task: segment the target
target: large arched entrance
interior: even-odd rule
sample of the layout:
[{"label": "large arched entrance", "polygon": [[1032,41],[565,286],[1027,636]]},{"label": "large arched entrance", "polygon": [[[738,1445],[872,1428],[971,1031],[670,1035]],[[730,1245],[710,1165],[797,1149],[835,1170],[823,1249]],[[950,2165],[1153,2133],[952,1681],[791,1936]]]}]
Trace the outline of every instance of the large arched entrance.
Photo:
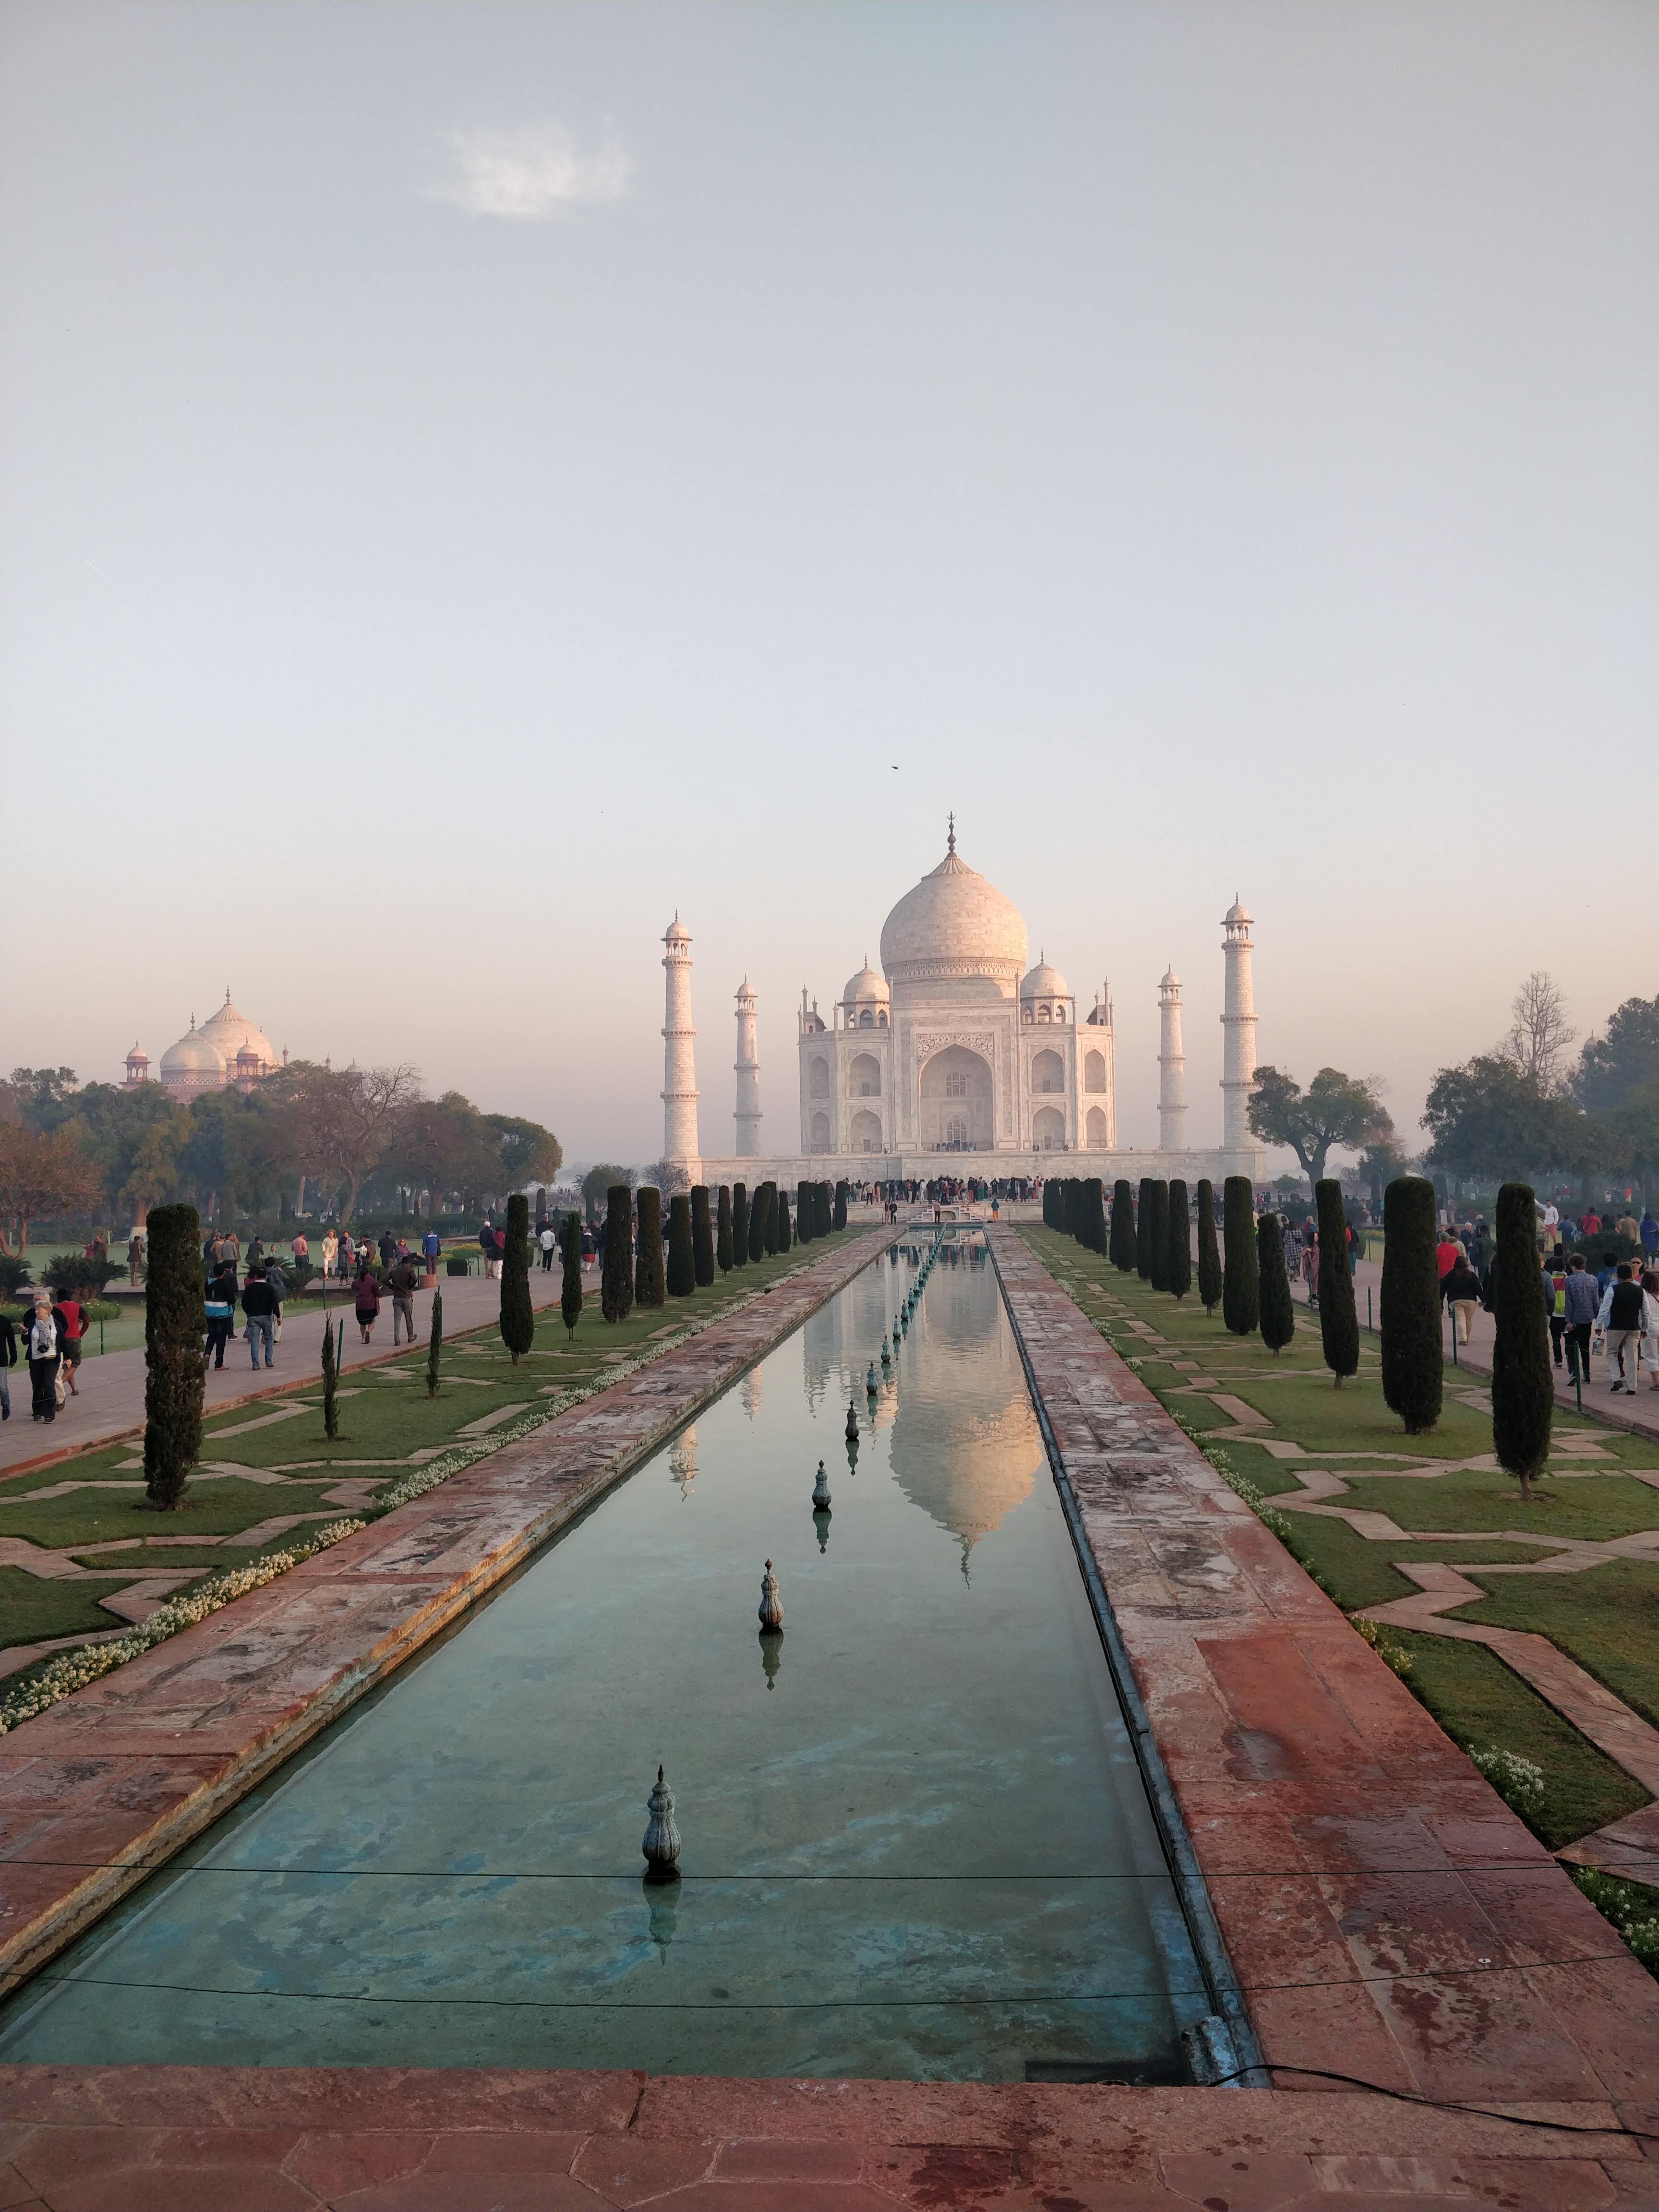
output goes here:
[{"label": "large arched entrance", "polygon": [[924,1149],[989,1149],[995,1142],[994,1079],[989,1064],[980,1054],[961,1045],[951,1045],[933,1054],[921,1067],[920,1085],[920,1137]]}]

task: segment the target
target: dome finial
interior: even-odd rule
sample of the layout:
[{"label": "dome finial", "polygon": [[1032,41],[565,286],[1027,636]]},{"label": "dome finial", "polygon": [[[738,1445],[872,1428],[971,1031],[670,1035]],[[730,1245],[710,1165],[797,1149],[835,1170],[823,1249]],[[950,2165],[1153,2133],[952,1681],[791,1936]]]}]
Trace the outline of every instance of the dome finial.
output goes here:
[{"label": "dome finial", "polygon": [[954,813],[951,810],[948,815],[947,851],[951,854],[954,854],[956,849],[956,837],[954,827]]}]

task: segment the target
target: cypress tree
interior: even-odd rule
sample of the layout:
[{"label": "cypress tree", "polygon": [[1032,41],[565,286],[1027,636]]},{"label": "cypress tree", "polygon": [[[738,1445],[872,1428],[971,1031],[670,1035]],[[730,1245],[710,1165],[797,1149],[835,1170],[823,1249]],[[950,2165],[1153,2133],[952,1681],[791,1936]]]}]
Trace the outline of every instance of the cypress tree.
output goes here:
[{"label": "cypress tree", "polygon": [[775,1182],[769,1178],[765,1185],[764,1231],[763,1240],[767,1257],[775,1256],[779,1248],[776,1215],[778,1190]]},{"label": "cypress tree", "polygon": [[813,1183],[813,1214],[816,1236],[822,1237],[830,1235],[833,1230],[831,1196],[831,1186],[826,1180]]},{"label": "cypress tree", "polygon": [[145,1429],[143,1456],[147,1503],[158,1510],[175,1510],[182,1504],[188,1473],[199,1459],[206,1368],[204,1302],[199,1216],[194,1207],[177,1203],[154,1208],[149,1218],[147,1259]]},{"label": "cypress tree", "polygon": [[1440,1417],[1443,1389],[1443,1351],[1439,1279],[1436,1254],[1436,1197],[1430,1180],[1410,1175],[1391,1181],[1383,1194],[1384,1250],[1380,1303],[1380,1359],[1382,1389],[1386,1404],[1400,1417],[1407,1435],[1431,1431]]},{"label": "cypress tree", "polygon": [[797,1193],[796,1237],[799,1243],[805,1245],[813,1241],[816,1232],[809,1185],[803,1182],[799,1184]]},{"label": "cypress tree", "polygon": [[1055,1186],[1053,1179],[1045,1179],[1042,1196],[1042,1216],[1043,1226],[1053,1229],[1055,1225],[1054,1192]]},{"label": "cypress tree", "polygon": [[[325,1437],[331,1442],[338,1437],[337,1396],[338,1355],[332,1320],[325,1310],[321,1366],[322,1373],[322,1404]],[[343,1321],[339,1325],[343,1343]]]},{"label": "cypress tree", "polygon": [[1170,1188],[1167,1181],[1153,1178],[1149,1187],[1151,1219],[1148,1231],[1148,1279],[1154,1291],[1164,1291],[1170,1289],[1168,1260]]},{"label": "cypress tree", "polygon": [[626,1321],[633,1305],[632,1193],[626,1184],[609,1186],[601,1277],[601,1311],[608,1324]]},{"label": "cypress tree", "polygon": [[534,1319],[529,1278],[528,1201],[526,1195],[517,1194],[508,1197],[501,1279],[500,1329],[514,1364],[532,1347]]},{"label": "cypress tree", "polygon": [[708,1191],[706,1186],[696,1185],[690,1192],[690,1212],[695,1284],[699,1289],[711,1286],[714,1280],[715,1265]]},{"label": "cypress tree", "polygon": [[1293,1337],[1295,1328],[1294,1309],[1285,1262],[1281,1225],[1275,1213],[1262,1213],[1257,1225],[1257,1249],[1260,1305],[1260,1330],[1263,1340],[1276,1357]]},{"label": "cypress tree", "polygon": [[440,1377],[440,1363],[443,1334],[441,1292],[434,1288],[431,1314],[426,1372],[427,1393],[429,1400],[438,1395]]},{"label": "cypress tree", "polygon": [[792,1248],[793,1237],[787,1187],[779,1187],[776,1195],[776,1241],[779,1252],[787,1254]]},{"label": "cypress tree", "polygon": [[1152,1227],[1153,1224],[1152,1180],[1142,1177],[1139,1188],[1139,1200],[1136,1215],[1136,1271],[1140,1280],[1150,1281]]},{"label": "cypress tree", "polygon": [[582,1310],[581,1257],[582,1233],[580,1214],[573,1210],[567,1213],[563,1228],[561,1313],[570,1341]]},{"label": "cypress tree", "polygon": [[846,1179],[840,1179],[835,1184],[832,1229],[835,1233],[842,1231],[847,1227],[848,1187]]},{"label": "cypress tree", "polygon": [[642,1309],[658,1309],[664,1304],[664,1254],[662,1233],[660,1191],[654,1186],[645,1185],[635,1192],[637,1225],[635,1301]]},{"label": "cypress tree", "polygon": [[1349,1264],[1346,1220],[1340,1182],[1326,1177],[1315,1185],[1319,1244],[1318,1291],[1323,1359],[1334,1376],[1334,1387],[1340,1388],[1344,1378],[1358,1372],[1358,1340],[1352,1275]]},{"label": "cypress tree", "polygon": [[1114,1182],[1109,1235],[1109,1256],[1113,1266],[1121,1272],[1133,1272],[1136,1265],[1135,1231],[1133,1192],[1127,1180],[1119,1179]]},{"label": "cypress tree", "polygon": [[747,1191],[744,1183],[738,1182],[732,1187],[732,1266],[739,1267],[746,1266],[750,1258],[749,1209]]},{"label": "cypress tree", "polygon": [[722,1185],[718,1188],[715,1257],[721,1273],[729,1273],[733,1264],[733,1245],[732,1195],[729,1187]]},{"label": "cypress tree", "polygon": [[1169,1186],[1166,1255],[1167,1289],[1178,1299],[1185,1297],[1191,1283],[1191,1228],[1187,1182],[1182,1179],[1173,1179]]},{"label": "cypress tree", "polygon": [[767,1184],[763,1182],[756,1186],[750,1199],[749,1212],[749,1249],[750,1261],[757,1265],[766,1255],[766,1234]]},{"label": "cypress tree", "polygon": [[1224,1186],[1224,1261],[1222,1305],[1224,1327],[1231,1333],[1243,1337],[1255,1333],[1260,1319],[1259,1267],[1253,1189],[1249,1177],[1236,1176],[1227,1177]]},{"label": "cypress tree", "polygon": [[1206,1178],[1199,1181],[1196,1194],[1198,1224],[1198,1251],[1197,1279],[1200,1297],[1208,1318],[1222,1297],[1222,1272],[1216,1237],[1214,1193],[1212,1181]]},{"label": "cypress tree", "polygon": [[670,1297],[683,1297],[694,1294],[696,1282],[690,1203],[686,1194],[673,1194],[670,1204],[670,1225],[666,1273],[666,1291]]},{"label": "cypress tree", "polygon": [[1103,1182],[1099,1178],[1090,1178],[1084,1182],[1083,1224],[1080,1239],[1088,1249],[1102,1255],[1106,1251],[1107,1237]]},{"label": "cypress tree", "polygon": [[1492,1370],[1492,1436],[1498,1463],[1517,1479],[1522,1502],[1531,1502],[1533,1480],[1541,1472],[1549,1450],[1554,1402],[1547,1326],[1540,1285],[1534,1190],[1525,1183],[1511,1182],[1501,1186],[1497,1199],[1492,1290],[1495,1328]]}]

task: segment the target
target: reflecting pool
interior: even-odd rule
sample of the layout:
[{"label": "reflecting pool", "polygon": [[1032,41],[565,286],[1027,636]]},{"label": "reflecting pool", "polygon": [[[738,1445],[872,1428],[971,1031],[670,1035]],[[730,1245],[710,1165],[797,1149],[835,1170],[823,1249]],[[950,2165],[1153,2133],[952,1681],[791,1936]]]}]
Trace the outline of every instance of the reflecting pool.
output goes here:
[{"label": "reflecting pool", "polygon": [[[1178,2077],[1178,2032],[1208,2009],[1062,1516],[994,1274],[981,1248],[946,1245],[896,1347],[891,1334],[924,1247],[874,1263],[661,1453],[15,1996],[0,2017],[0,2056],[36,2061],[617,2067],[672,2072],[1012,2079],[1101,2069]],[[676,1796],[682,1880],[647,1885],[640,1841],[659,1761]],[[773,1561],[785,1613],[781,1636],[758,1632],[761,1574]],[[820,1458],[831,1504],[812,1507]]]}]

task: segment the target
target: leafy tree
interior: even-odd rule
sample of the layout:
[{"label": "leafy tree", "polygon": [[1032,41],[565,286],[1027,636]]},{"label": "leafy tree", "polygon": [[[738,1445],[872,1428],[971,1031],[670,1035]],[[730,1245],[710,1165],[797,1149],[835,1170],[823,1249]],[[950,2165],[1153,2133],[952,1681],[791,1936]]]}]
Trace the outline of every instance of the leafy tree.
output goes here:
[{"label": "leafy tree", "polygon": [[1358,1340],[1352,1273],[1349,1264],[1346,1217],[1340,1182],[1327,1177],[1316,1184],[1319,1247],[1318,1298],[1322,1352],[1325,1362],[1334,1375],[1334,1387],[1340,1387],[1345,1378],[1358,1372]]},{"label": "leafy tree", "polygon": [[1176,1178],[1168,1184],[1165,1264],[1166,1288],[1178,1299],[1184,1297],[1191,1284],[1191,1229],[1188,1187],[1184,1179]]},{"label": "leafy tree", "polygon": [[97,1167],[70,1128],[43,1134],[21,1123],[0,1123],[0,1252],[21,1254],[27,1249],[31,1220],[77,1216],[94,1203],[100,1194]]},{"label": "leafy tree", "polygon": [[750,1256],[750,1246],[748,1197],[745,1185],[739,1181],[732,1187],[732,1252],[733,1267],[745,1267]]},{"label": "leafy tree", "polygon": [[714,1249],[710,1220],[709,1194],[707,1186],[696,1185],[690,1193],[695,1283],[700,1288],[711,1286],[714,1280],[715,1268]]},{"label": "leafy tree", "polygon": [[1127,1180],[1118,1179],[1114,1182],[1109,1233],[1109,1255],[1112,1265],[1121,1273],[1133,1272],[1136,1266],[1136,1250],[1133,1199],[1131,1187]]},{"label": "leafy tree", "polygon": [[1170,1288],[1168,1260],[1169,1253],[1170,1185],[1163,1179],[1152,1179],[1148,1187],[1148,1200],[1151,1218],[1148,1226],[1148,1279],[1154,1291],[1167,1291]]},{"label": "leafy tree", "polygon": [[601,1164],[590,1169],[581,1180],[580,1188],[588,1221],[597,1222],[608,1204],[610,1189],[621,1183],[631,1188],[635,1179],[631,1170],[610,1164]]},{"label": "leafy tree", "polygon": [[696,1282],[690,1201],[687,1193],[675,1193],[670,1199],[670,1223],[666,1273],[666,1288],[669,1297],[684,1297],[694,1294]]},{"label": "leafy tree", "polygon": [[779,1241],[776,1212],[778,1189],[775,1182],[769,1180],[763,1187],[764,1199],[764,1219],[763,1239],[767,1256],[775,1256],[779,1249]]},{"label": "leafy tree", "polygon": [[1214,1192],[1212,1181],[1201,1178],[1197,1185],[1198,1255],[1197,1273],[1199,1293],[1207,1318],[1222,1298],[1223,1279],[1216,1233]]},{"label": "leafy tree", "polygon": [[441,1358],[443,1338],[442,1299],[441,1291],[434,1288],[432,1304],[426,1372],[427,1393],[429,1400],[436,1397],[439,1392]]},{"label": "leafy tree", "polygon": [[792,1247],[792,1227],[787,1188],[779,1187],[776,1191],[776,1243],[779,1252],[787,1254]]},{"label": "leafy tree", "polygon": [[1500,1465],[1517,1479],[1522,1502],[1531,1502],[1531,1482],[1542,1469],[1548,1455],[1554,1405],[1548,1334],[1537,1249],[1534,1193],[1529,1185],[1507,1182],[1498,1193],[1495,1218],[1496,1247],[1492,1271],[1492,1297],[1495,1324],[1491,1386],[1494,1451]]},{"label": "leafy tree", "polygon": [[1381,1384],[1385,1402],[1400,1417],[1407,1434],[1424,1434],[1433,1429],[1440,1416],[1443,1391],[1443,1357],[1440,1286],[1436,1252],[1436,1197],[1429,1180],[1414,1176],[1396,1178],[1386,1189],[1383,1206],[1384,1250],[1381,1290],[1380,1334]]},{"label": "leafy tree", "polygon": [[555,1180],[562,1164],[562,1148],[553,1133],[534,1121],[491,1114],[482,1117],[494,1141],[501,1181],[498,1188],[506,1189],[535,1182],[550,1183]]},{"label": "leafy tree", "polygon": [[573,1209],[567,1212],[563,1227],[561,1315],[568,1333],[568,1341],[574,1340],[574,1333],[583,1307],[583,1291],[581,1280],[582,1225],[579,1214]]},{"label": "leafy tree", "polygon": [[469,1210],[477,1211],[515,1179],[503,1176],[499,1144],[484,1115],[461,1092],[450,1091],[435,1101],[417,1097],[406,1102],[398,1113],[395,1129],[386,1152],[371,1181],[377,1184],[390,1179],[401,1189],[441,1196],[457,1194]]},{"label": "leafy tree", "polygon": [[1229,1176],[1224,1184],[1224,1263],[1222,1303],[1224,1323],[1229,1332],[1243,1337],[1254,1334],[1260,1322],[1259,1267],[1253,1190],[1249,1177]]},{"label": "leafy tree", "polygon": [[633,1306],[632,1192],[627,1182],[612,1185],[608,1192],[601,1279],[601,1311],[608,1324],[626,1321]]},{"label": "leafy tree", "polygon": [[831,1183],[826,1180],[814,1183],[814,1217],[817,1235],[826,1237],[834,1232]]},{"label": "leafy tree", "polygon": [[1525,1170],[1555,1170],[1571,1165],[1584,1146],[1587,1133],[1583,1117],[1569,1102],[1547,1092],[1536,1079],[1501,1054],[1477,1056],[1461,1067],[1439,1069],[1429,1091],[1422,1120],[1433,1138],[1425,1163],[1456,1176],[1490,1181]]},{"label": "leafy tree", "polygon": [[1260,1330],[1263,1340],[1276,1357],[1291,1342],[1295,1332],[1294,1308],[1285,1263],[1281,1224],[1276,1213],[1261,1214],[1257,1225],[1257,1254],[1260,1304]]},{"label": "leafy tree", "polygon": [[718,1190],[715,1257],[721,1273],[729,1273],[734,1263],[734,1254],[732,1194],[729,1186],[720,1185]]},{"label": "leafy tree", "polygon": [[14,1068],[9,1079],[0,1085],[0,1122],[20,1122],[40,1134],[51,1134],[74,1114],[77,1079],[74,1070],[65,1066],[52,1069]]},{"label": "leafy tree", "polygon": [[1659,1085],[1659,994],[1651,1002],[1637,997],[1626,1001],[1609,1017],[1604,1038],[1591,1037],[1583,1046],[1573,1085],[1575,1095],[1589,1113],[1601,1116],[1614,1114],[1634,1093]]},{"label": "leafy tree", "polygon": [[1153,1183],[1152,1178],[1141,1178],[1139,1188],[1139,1200],[1136,1215],[1136,1268],[1139,1279],[1150,1282],[1152,1279],[1152,1258],[1154,1208],[1152,1195]]},{"label": "leafy tree", "polygon": [[1378,1097],[1375,1078],[1356,1079],[1328,1066],[1319,1071],[1304,1092],[1292,1078],[1268,1064],[1257,1068],[1249,1108],[1249,1124],[1253,1133],[1264,1142],[1290,1146],[1311,1186],[1325,1176],[1328,1153],[1334,1145],[1355,1149],[1391,1136],[1394,1127]]},{"label": "leafy tree", "polygon": [[635,1194],[637,1224],[637,1251],[635,1298],[641,1309],[659,1309],[664,1304],[664,1255],[659,1191],[653,1185],[641,1185]]},{"label": "leafy tree", "polygon": [[147,1503],[157,1510],[176,1510],[182,1503],[189,1472],[199,1458],[206,1367],[204,1297],[200,1251],[202,1235],[200,1218],[193,1206],[174,1205],[155,1208],[148,1222],[144,1473]]},{"label": "leafy tree", "polygon": [[508,1197],[501,1259],[500,1327],[501,1336],[515,1366],[523,1354],[532,1350],[534,1332],[534,1317],[529,1277],[529,1212],[527,1198],[520,1193]]},{"label": "leafy tree", "polygon": [[805,1245],[812,1242],[816,1235],[816,1228],[811,1188],[807,1182],[802,1182],[798,1186],[796,1196],[796,1237],[799,1243]]}]

